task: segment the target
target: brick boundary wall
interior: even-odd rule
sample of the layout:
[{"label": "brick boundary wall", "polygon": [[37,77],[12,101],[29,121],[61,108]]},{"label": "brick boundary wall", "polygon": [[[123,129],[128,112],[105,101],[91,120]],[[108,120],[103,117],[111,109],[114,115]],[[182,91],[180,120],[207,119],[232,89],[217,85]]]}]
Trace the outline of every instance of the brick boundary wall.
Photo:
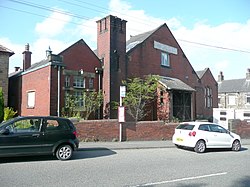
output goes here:
[{"label": "brick boundary wall", "polygon": [[[123,141],[144,141],[149,140],[147,141],[154,140],[171,140],[175,127],[179,124],[175,123],[165,123],[162,121],[142,121],[137,123],[133,122],[127,122],[123,124]],[[74,123],[77,129],[79,141],[119,141],[119,124],[117,120],[86,120],[84,121],[76,122]],[[250,122],[238,120],[231,120],[229,124],[229,129],[233,132],[239,134],[243,138],[250,138]]]},{"label": "brick boundary wall", "polygon": [[246,120],[242,120],[244,121],[237,119],[233,119],[235,120],[229,120],[229,130],[230,130],[235,133],[240,135],[242,139],[250,139],[250,120],[249,122]]},{"label": "brick boundary wall", "polygon": [[[175,123],[168,124],[161,121],[144,121],[140,122],[127,122],[123,124],[123,135],[122,141],[133,141],[154,140],[171,140],[175,127],[179,124],[173,124]],[[119,141],[119,124],[117,120],[85,120],[87,121],[82,121],[74,123],[77,129],[78,137],[80,141]]]}]

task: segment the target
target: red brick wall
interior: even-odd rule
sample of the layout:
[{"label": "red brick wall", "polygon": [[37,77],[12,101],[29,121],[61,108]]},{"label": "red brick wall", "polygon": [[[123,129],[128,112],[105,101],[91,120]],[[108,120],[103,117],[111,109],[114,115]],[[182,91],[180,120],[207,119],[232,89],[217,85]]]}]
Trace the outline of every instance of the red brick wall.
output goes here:
[{"label": "red brick wall", "polygon": [[[139,123],[129,122],[123,124],[123,140],[128,140],[132,141],[141,140],[171,140],[175,128],[177,124],[166,124],[160,121],[144,121]],[[85,140],[94,141],[98,140],[101,141],[106,141],[119,140],[119,124],[117,120],[92,120],[94,121],[88,120],[90,121],[83,121],[75,124],[76,126],[79,137],[80,140],[87,141]]]},{"label": "red brick wall", "polygon": [[126,21],[116,17],[110,15],[98,21],[97,22],[97,45],[98,57],[104,60],[103,84],[104,100],[104,118],[117,118],[117,112],[110,107],[111,102],[114,101],[119,102],[119,90],[121,83],[121,81],[125,79],[125,67],[126,45]]},{"label": "red brick wall", "polygon": [[[218,88],[217,83],[212,74],[210,70],[207,70],[205,74],[203,76],[201,80],[201,87],[197,88],[197,95],[196,99],[197,105],[196,103],[197,109],[197,115],[203,115],[209,117],[211,117],[213,114],[213,108],[218,108]],[[212,101],[213,107],[207,108],[205,104],[205,93],[204,91],[205,87],[208,87],[212,89]]]},{"label": "red brick wall", "polygon": [[[142,121],[137,123],[133,122],[127,122],[123,124],[123,140],[126,141],[160,140],[171,140],[175,129],[178,124],[176,123],[165,123],[162,121]],[[108,141],[119,140],[119,124],[117,120],[86,120],[88,121],[83,121],[75,123],[76,129],[77,127],[78,137],[81,141]],[[233,121],[231,126],[231,130],[241,136],[241,138],[250,138],[250,123],[246,121],[234,120]]]},{"label": "red brick wall", "polygon": [[232,120],[228,123],[230,123],[229,127],[230,125],[230,129],[232,132],[236,132],[235,133],[240,135],[242,139],[243,138],[250,138],[250,122],[247,122],[247,120],[242,121],[238,119],[234,120]]},{"label": "red brick wall", "polygon": [[[43,68],[32,72],[24,74],[22,77],[22,84],[21,103],[21,115],[25,116],[26,115],[50,115],[50,66],[48,66]],[[27,108],[27,92],[29,91],[35,91],[35,107],[33,108]]]}]

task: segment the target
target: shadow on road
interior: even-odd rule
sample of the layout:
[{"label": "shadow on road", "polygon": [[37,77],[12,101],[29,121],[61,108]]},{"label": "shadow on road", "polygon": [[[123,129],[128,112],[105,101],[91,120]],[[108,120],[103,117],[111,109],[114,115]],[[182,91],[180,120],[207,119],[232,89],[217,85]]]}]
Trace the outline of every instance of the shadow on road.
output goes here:
[{"label": "shadow on road", "polygon": [[[74,160],[92,158],[108,156],[116,154],[116,152],[106,148],[83,148],[85,149],[80,148],[79,150],[74,152],[72,158],[69,160],[68,161]],[[36,156],[38,155],[35,156],[27,156],[9,157],[0,157],[0,164],[8,163],[27,162],[48,161],[54,161],[58,160],[59,161],[55,156],[49,155]],[[63,162],[67,162],[67,161],[63,161]]]},{"label": "shadow on road", "polygon": [[249,187],[250,185],[250,176],[246,176],[244,177],[243,177],[237,181],[236,181],[234,186],[241,187]]},{"label": "shadow on road", "polygon": [[[205,153],[218,152],[234,152],[229,148],[209,148],[205,150]],[[193,148],[185,147],[183,147],[178,149],[181,149],[186,150],[191,152],[195,152]],[[246,151],[249,149],[245,147],[241,147],[240,151],[238,152]]]},{"label": "shadow on road", "polygon": [[112,155],[117,154],[116,152],[109,149],[107,148],[100,147],[96,148],[82,148],[78,149],[78,151],[73,155],[72,159],[81,159],[92,158],[108,156]]}]

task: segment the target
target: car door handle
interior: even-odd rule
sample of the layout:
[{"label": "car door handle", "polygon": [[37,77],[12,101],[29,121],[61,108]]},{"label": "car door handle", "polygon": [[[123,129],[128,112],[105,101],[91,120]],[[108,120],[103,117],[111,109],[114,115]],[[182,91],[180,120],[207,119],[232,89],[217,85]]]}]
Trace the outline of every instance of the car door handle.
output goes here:
[{"label": "car door handle", "polygon": [[39,137],[41,135],[39,134],[33,134],[32,137]]}]

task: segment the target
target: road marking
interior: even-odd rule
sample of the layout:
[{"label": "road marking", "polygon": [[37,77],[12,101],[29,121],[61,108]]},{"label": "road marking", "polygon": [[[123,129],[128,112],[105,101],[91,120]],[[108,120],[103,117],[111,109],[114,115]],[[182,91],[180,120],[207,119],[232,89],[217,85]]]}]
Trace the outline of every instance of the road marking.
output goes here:
[{"label": "road marking", "polygon": [[170,183],[178,182],[183,181],[198,179],[211,177],[225,175],[227,174],[227,172],[223,172],[221,173],[217,173],[205,175],[198,176],[192,177],[183,178],[166,181],[163,181],[151,183],[147,183],[133,186],[129,186],[132,187],[139,187],[150,186],[163,184]]}]

